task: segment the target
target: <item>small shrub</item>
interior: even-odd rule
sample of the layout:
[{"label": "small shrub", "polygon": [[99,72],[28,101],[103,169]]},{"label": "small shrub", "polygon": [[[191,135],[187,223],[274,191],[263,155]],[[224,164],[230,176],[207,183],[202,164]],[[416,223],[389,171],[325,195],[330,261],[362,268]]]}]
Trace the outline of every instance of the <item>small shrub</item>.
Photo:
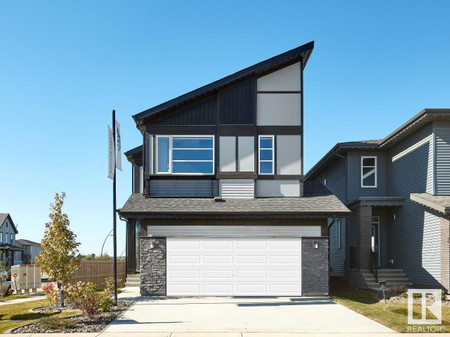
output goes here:
[{"label": "small shrub", "polygon": [[43,286],[43,290],[45,293],[46,297],[49,302],[49,307],[56,306],[59,301],[60,297],[60,291],[56,288],[55,288],[53,283],[48,283]]},{"label": "small shrub", "polygon": [[75,328],[76,324],[74,321],[66,319],[50,318],[44,318],[39,321],[39,323],[43,329],[55,330],[62,331],[68,329]]},{"label": "small shrub", "polygon": [[100,302],[101,296],[97,294],[94,292],[87,292],[82,296],[77,304],[77,308],[82,311],[83,315],[84,315],[88,318],[91,319],[100,314],[101,313]]},{"label": "small shrub", "polygon": [[102,312],[109,312],[114,305],[115,304],[113,300],[108,296],[105,294],[103,294],[100,299],[100,305]]}]

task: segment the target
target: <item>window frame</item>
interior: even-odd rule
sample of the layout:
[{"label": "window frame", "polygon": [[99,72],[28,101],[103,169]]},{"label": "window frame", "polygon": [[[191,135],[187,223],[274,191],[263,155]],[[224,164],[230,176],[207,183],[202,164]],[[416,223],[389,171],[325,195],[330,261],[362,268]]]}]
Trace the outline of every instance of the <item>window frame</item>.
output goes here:
[{"label": "window frame", "polygon": [[[275,136],[273,135],[258,135],[258,174],[261,175],[275,175]],[[272,140],[272,149],[271,147],[272,153],[272,160],[262,160],[261,157],[261,138],[271,138]],[[272,162],[272,172],[270,173],[261,173],[261,162]],[[267,150],[267,147],[262,149]]]},{"label": "window frame", "polygon": [[[377,178],[377,156],[361,156],[360,169],[360,184],[361,188],[377,188],[378,183]],[[369,186],[364,185],[364,168],[373,168],[371,167],[375,168],[374,176],[375,174],[374,180],[374,184],[373,186],[369,185]],[[374,159],[374,166],[364,166],[364,159]]]},{"label": "window frame", "polygon": [[0,232],[0,244],[4,243],[3,242],[3,234],[4,233]]},{"label": "window frame", "polygon": [[14,234],[10,233],[10,244],[14,244],[13,235]]},{"label": "window frame", "polygon": [[[155,167],[155,175],[173,175],[184,176],[188,175],[191,176],[208,176],[215,175],[215,167],[216,163],[215,156],[215,135],[155,135]],[[176,162],[212,162],[212,173],[173,173],[173,138],[212,138],[212,148],[202,149],[203,150],[212,150],[212,160],[191,160],[193,161],[185,160],[176,160]],[[167,172],[159,172],[159,151],[158,147],[160,138],[169,138],[169,168]],[[198,149],[189,149],[192,150],[200,150]]]},{"label": "window frame", "polygon": [[341,246],[342,235],[341,224],[341,219],[337,219],[336,222],[336,228],[337,234],[336,232],[337,240],[337,248],[339,251],[342,247]]}]

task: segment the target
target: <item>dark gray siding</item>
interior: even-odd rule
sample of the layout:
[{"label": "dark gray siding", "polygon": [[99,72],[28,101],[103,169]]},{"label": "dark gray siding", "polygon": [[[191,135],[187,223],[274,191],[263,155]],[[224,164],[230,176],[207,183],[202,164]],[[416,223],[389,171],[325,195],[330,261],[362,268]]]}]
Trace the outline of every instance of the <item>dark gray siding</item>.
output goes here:
[{"label": "dark gray siding", "polygon": [[219,124],[255,124],[256,98],[256,79],[251,80],[231,87],[219,92],[218,97],[219,115]]},{"label": "dark gray siding", "polygon": [[[398,144],[390,150],[388,158],[389,176],[389,195],[394,196],[400,196],[405,198],[405,204],[394,211],[395,219],[387,229],[388,239],[388,259],[394,259],[394,264],[388,266],[396,268],[403,268],[412,283],[437,286],[440,276],[436,271],[440,266],[440,259],[433,259],[436,255],[436,250],[440,248],[440,240],[439,233],[433,228],[437,226],[434,218],[428,214],[423,206],[410,200],[410,193],[426,192],[427,186],[427,176],[429,172],[429,151],[433,151],[429,142],[425,142],[418,146],[416,144],[432,134],[432,127],[429,125]],[[393,156],[403,154],[394,161],[392,161]],[[435,237],[430,239],[430,235]]]},{"label": "dark gray siding", "polygon": [[[351,201],[361,197],[385,196],[387,192],[386,155],[382,152],[365,150],[367,151],[349,151],[347,155],[348,188],[348,201]],[[377,156],[377,188],[361,188],[361,156]]]},{"label": "dark gray siding", "polygon": [[[332,226],[330,229],[330,268],[331,268],[330,272],[331,276],[345,277],[345,268],[346,252],[346,219],[338,219]],[[340,238],[340,248],[338,242],[338,232],[339,220],[340,220],[341,235]],[[329,223],[331,223],[332,219],[329,219]]]},{"label": "dark gray siding", "polygon": [[155,117],[151,122],[152,125],[165,125],[169,126],[176,125],[215,125],[217,122],[217,100],[215,96],[199,102],[174,111],[161,117]]},{"label": "dark gray siding", "polygon": [[450,195],[450,125],[447,126],[436,124],[435,132],[436,146],[436,195]]},{"label": "dark gray siding", "polygon": [[217,196],[217,180],[150,180],[150,196],[153,197],[213,197]]},{"label": "dark gray siding", "polygon": [[322,182],[324,177],[327,180],[326,187],[334,194],[344,203],[348,202],[347,201],[347,183],[345,159],[338,157],[336,161],[323,171],[320,176],[320,181]]}]

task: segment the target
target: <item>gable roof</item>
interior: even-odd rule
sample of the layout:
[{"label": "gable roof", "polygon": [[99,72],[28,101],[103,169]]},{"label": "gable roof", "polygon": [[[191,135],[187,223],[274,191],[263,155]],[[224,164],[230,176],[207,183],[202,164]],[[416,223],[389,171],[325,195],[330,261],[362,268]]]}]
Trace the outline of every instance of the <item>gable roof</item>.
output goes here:
[{"label": "gable roof", "polygon": [[362,149],[383,150],[387,149],[406,137],[432,121],[450,120],[450,109],[432,109],[428,108],[421,111],[384,138],[382,139],[370,140],[354,141],[338,143],[308,171],[305,176],[305,180],[311,179],[315,178],[315,174],[321,171],[325,167],[336,159],[336,157],[350,149],[358,150]]},{"label": "gable roof", "polygon": [[15,243],[19,246],[41,246],[41,244],[40,243],[25,239],[16,239]]},{"label": "gable roof", "polygon": [[2,226],[5,221],[5,220],[9,218],[9,221],[16,235],[17,233],[18,235],[18,231],[9,213],[0,213],[0,227]]},{"label": "gable roof", "polygon": [[347,216],[350,212],[341,201],[324,186],[316,181],[304,184],[305,192],[304,197],[230,199],[222,199],[225,201],[217,201],[213,198],[158,198],[146,197],[142,194],[133,193],[119,212],[123,216],[130,218],[156,218],[176,219],[214,218],[261,218],[272,217],[276,218],[319,217],[325,218],[336,215]]},{"label": "gable roof", "polygon": [[283,53],[261,62],[230,75],[192,91],[173,99],[134,115],[133,118],[137,124],[144,119],[150,116],[161,113],[171,108],[214,92],[223,87],[256,75],[264,74],[290,64],[303,60],[303,68],[305,67],[314,47],[314,40],[308,43]]}]

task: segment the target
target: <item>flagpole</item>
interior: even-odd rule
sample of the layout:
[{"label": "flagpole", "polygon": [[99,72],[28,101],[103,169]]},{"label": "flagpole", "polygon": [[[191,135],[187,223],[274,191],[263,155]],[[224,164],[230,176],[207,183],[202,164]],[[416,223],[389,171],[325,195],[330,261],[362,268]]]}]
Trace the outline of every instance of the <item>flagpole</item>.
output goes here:
[{"label": "flagpole", "polygon": [[[116,306],[117,304],[117,253],[116,218],[116,163],[114,159],[113,172],[113,229],[113,250],[114,282],[114,300]],[[113,149],[114,149],[113,153],[116,154],[116,140],[115,113],[115,109],[112,112],[112,119],[113,139],[114,145]]]}]

